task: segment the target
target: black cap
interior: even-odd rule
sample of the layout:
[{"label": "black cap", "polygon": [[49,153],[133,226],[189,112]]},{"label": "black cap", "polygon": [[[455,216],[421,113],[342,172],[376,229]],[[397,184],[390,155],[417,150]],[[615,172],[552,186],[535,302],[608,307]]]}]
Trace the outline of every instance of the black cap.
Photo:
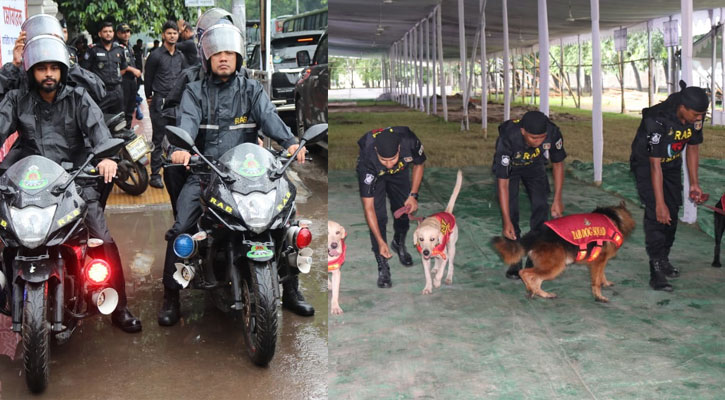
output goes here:
[{"label": "black cap", "polygon": [[395,156],[398,152],[401,139],[400,134],[395,132],[392,128],[385,128],[372,131],[374,140],[375,147],[379,156],[385,158],[389,158]]},{"label": "black cap", "polygon": [[131,30],[129,25],[125,23],[120,23],[116,28],[116,32],[124,32],[129,31]]},{"label": "black cap", "polygon": [[699,87],[694,86],[686,87],[686,83],[681,80],[680,82],[681,92],[681,104],[691,110],[698,112],[706,112],[709,105],[709,99],[705,90]]},{"label": "black cap", "polygon": [[549,120],[547,116],[543,113],[539,111],[530,111],[525,113],[520,122],[523,128],[529,133],[534,135],[538,135],[546,133],[547,129],[547,124]]}]

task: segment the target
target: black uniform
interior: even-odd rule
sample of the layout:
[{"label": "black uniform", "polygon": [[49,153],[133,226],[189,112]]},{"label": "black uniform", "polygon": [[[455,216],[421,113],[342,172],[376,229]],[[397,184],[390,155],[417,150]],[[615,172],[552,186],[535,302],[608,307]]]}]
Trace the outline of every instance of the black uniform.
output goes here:
[{"label": "black uniform", "polygon": [[87,69],[99,76],[105,85],[107,95],[98,105],[104,113],[116,114],[123,111],[123,93],[121,85],[122,79],[120,71],[127,68],[125,53],[125,49],[115,42],[112,42],[110,50],[106,50],[104,46],[100,44],[90,45],[84,56],[83,66]]},{"label": "black uniform", "polygon": [[[28,90],[27,87],[10,91],[0,103],[0,139],[3,143],[11,132],[17,130],[19,135],[17,142],[2,165],[29,155],[41,155],[50,159],[59,164],[64,161],[71,162],[78,166],[84,161],[88,153],[87,149],[110,139],[111,135],[104,123],[101,111],[84,89],[61,85],[52,104],[41,99],[36,90]],[[113,268],[112,276],[113,284],[119,295],[118,311],[126,308],[125,282],[119,251],[109,232],[99,199],[100,195],[95,185],[83,187],[83,195],[88,207],[86,222],[90,236],[104,240],[103,246],[88,250],[92,257],[103,256]]]},{"label": "black uniform", "polygon": [[[131,71],[126,71],[122,77],[122,81],[123,103],[122,107],[125,114],[125,119],[127,127],[131,126],[134,111],[136,107],[136,98],[138,89],[137,78]],[[119,42],[119,45],[123,48],[127,66],[135,66],[136,64],[134,53],[125,45]]]},{"label": "black uniform", "polygon": [[499,125],[499,136],[496,143],[496,150],[493,162],[493,173],[497,179],[509,179],[509,215],[517,237],[520,237],[518,197],[520,182],[524,183],[531,206],[530,229],[537,230],[548,218],[548,197],[550,189],[545,167],[547,159],[555,163],[562,162],[566,157],[561,133],[558,127],[549,120],[546,131],[547,135],[542,145],[536,148],[532,148],[527,145],[521,131],[521,125],[519,120],[509,120]]},{"label": "black uniform", "polygon": [[[256,81],[238,75],[224,82],[213,76],[188,84],[181,101],[178,115],[179,127],[187,131],[196,142],[199,149],[208,157],[217,159],[228,150],[242,143],[256,143],[258,128],[285,148],[297,143],[296,139],[277,114],[275,106],[271,102],[260,84]],[[164,270],[163,284],[170,289],[178,289],[179,285],[173,279],[174,267],[173,240],[180,234],[192,229],[202,212],[199,200],[201,192],[198,175],[190,175],[178,196],[176,221],[165,236],[169,242]]]},{"label": "black uniform", "polygon": [[[77,64],[72,63],[68,71],[67,85],[73,87],[83,87],[97,104],[106,96],[105,86],[98,76],[94,74]],[[0,99],[11,90],[21,88],[27,88],[27,75],[25,71],[11,63],[6,63],[0,70]]]},{"label": "black uniform", "polygon": [[151,169],[152,175],[158,175],[161,168],[162,141],[165,135],[165,125],[167,124],[162,115],[162,109],[165,99],[172,88],[177,78],[186,67],[186,61],[183,54],[179,51],[175,50],[173,55],[167,50],[165,46],[161,46],[157,51],[153,51],[149,56],[146,63],[144,75],[144,79],[145,93],[147,98],[153,98],[149,107],[152,124],[153,135],[152,139],[154,146],[151,159]]},{"label": "black uniform", "polygon": [[[378,224],[383,240],[387,242],[386,234],[387,214],[385,207],[386,196],[390,199],[391,213],[402,207],[409,196],[411,188],[411,177],[409,165],[422,165],[426,159],[423,145],[417,137],[408,127],[401,126],[383,128],[401,136],[399,160],[396,166],[390,169],[385,168],[378,159],[374,143],[374,137],[384,129],[375,130],[368,132],[359,139],[358,143],[360,150],[356,168],[359,184],[360,196],[364,198],[374,197],[374,206]],[[396,235],[405,235],[409,228],[409,217],[405,214],[400,218],[394,221],[393,226]],[[378,242],[370,231],[372,251],[379,256]]]},{"label": "black uniform", "polygon": [[[637,188],[640,199],[645,204],[644,224],[646,251],[651,260],[667,258],[675,238],[679,208],[683,204],[681,179],[682,153],[688,144],[697,145],[703,142],[702,121],[691,124],[682,124],[676,116],[677,105],[671,100],[643,110],[643,117],[633,142],[630,163],[631,169],[635,176]],[[670,225],[658,223],[656,216],[656,204],[652,185],[649,161],[650,157],[661,158],[661,166],[663,178],[663,195],[672,220]]]},{"label": "black uniform", "polygon": [[177,42],[176,47],[177,49],[181,50],[185,57],[187,62],[187,65],[191,66],[196,65],[200,65],[200,60],[197,51],[197,47],[195,43],[193,38],[185,40],[181,40]]}]

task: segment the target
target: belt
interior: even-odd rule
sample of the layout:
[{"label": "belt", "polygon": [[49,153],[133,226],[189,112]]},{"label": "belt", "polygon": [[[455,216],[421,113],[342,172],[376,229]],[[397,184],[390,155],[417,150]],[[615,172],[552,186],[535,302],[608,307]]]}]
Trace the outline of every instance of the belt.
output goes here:
[{"label": "belt", "polygon": [[254,123],[248,123],[246,124],[240,124],[229,126],[221,127],[218,125],[211,125],[207,124],[198,126],[200,129],[213,130],[230,130],[243,129],[256,128],[258,124]]}]

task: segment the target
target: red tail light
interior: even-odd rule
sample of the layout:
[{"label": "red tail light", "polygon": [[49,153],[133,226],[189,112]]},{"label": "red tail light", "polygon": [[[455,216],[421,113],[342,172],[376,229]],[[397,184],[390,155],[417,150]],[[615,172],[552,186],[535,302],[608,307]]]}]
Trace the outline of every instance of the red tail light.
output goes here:
[{"label": "red tail light", "polygon": [[105,261],[100,259],[94,259],[86,264],[85,273],[86,277],[88,281],[95,284],[99,284],[107,282],[110,276],[110,268],[109,264]]},{"label": "red tail light", "polygon": [[312,239],[312,235],[309,229],[307,228],[301,228],[298,233],[296,239],[296,246],[299,250],[300,249],[304,248],[310,245]]}]

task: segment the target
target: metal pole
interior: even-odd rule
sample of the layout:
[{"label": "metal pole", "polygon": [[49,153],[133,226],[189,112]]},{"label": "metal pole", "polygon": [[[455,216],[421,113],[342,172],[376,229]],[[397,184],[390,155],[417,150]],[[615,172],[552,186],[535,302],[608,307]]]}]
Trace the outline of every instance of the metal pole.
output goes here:
[{"label": "metal pole", "polygon": [[625,113],[624,91],[624,70],[623,59],[624,61],[623,51],[620,51],[619,54],[620,79],[621,101],[621,114]]},{"label": "metal pole", "polygon": [[537,67],[536,69],[537,61],[536,53],[533,48],[532,46],[532,64],[531,87],[531,104],[536,104],[536,75]]},{"label": "metal pole", "polygon": [[430,83],[430,61],[431,63],[430,54],[430,32],[429,21],[427,17],[425,20],[425,38],[426,60],[426,64],[425,68],[426,72],[426,101],[425,105],[426,113],[430,115],[431,114]]},{"label": "metal pole", "polygon": [[562,108],[564,104],[564,87],[563,77],[564,73],[563,68],[563,53],[564,49],[563,42],[563,38],[560,37],[560,78],[559,80],[561,103]]},{"label": "metal pole", "polygon": [[503,85],[504,103],[504,111],[503,120],[506,121],[510,119],[510,108],[511,104],[510,87],[509,52],[508,22],[507,7],[507,0],[502,0],[502,9],[503,31],[503,77],[504,81]]},{"label": "metal pole", "polygon": [[577,108],[581,109],[581,93],[582,93],[580,80],[581,70],[581,48],[580,35],[577,35],[578,53],[577,76]]},{"label": "metal pole", "polygon": [[442,36],[441,9],[440,3],[436,8],[437,28],[438,56],[440,67],[441,92],[443,107],[444,119],[447,123],[448,119],[448,113],[446,92],[445,83],[445,76],[443,55]]},{"label": "metal pole", "polygon": [[271,0],[265,0],[265,10],[264,14],[265,22],[265,64],[264,68],[266,72],[266,81],[267,93],[271,96],[271,85],[273,70],[273,61],[271,55],[271,29],[270,25],[271,21]]},{"label": "metal pole", "polygon": [[540,95],[540,103],[539,110],[549,116],[549,42],[548,25],[547,0],[538,0],[538,23],[539,45],[539,55],[540,75],[539,79]]},{"label": "metal pole", "polygon": [[[682,68],[681,72],[682,78],[688,85],[693,85],[692,62],[692,52],[693,48],[692,25],[693,0],[681,0],[681,13],[682,17],[681,28],[681,43],[682,47],[681,52]],[[685,199],[683,209],[683,217],[681,220],[686,223],[695,223],[697,220],[697,209],[694,203],[689,200],[690,181],[687,166],[687,162],[686,151],[682,151],[683,191],[683,199]]]},{"label": "metal pole", "polygon": [[433,49],[432,74],[433,96],[433,102],[432,109],[433,114],[438,115],[437,104],[437,75],[436,71],[437,67],[437,53],[436,42],[437,44],[436,36],[437,28],[436,30],[435,14],[434,10],[432,17],[431,23],[433,24],[432,30],[432,41],[431,45]]},{"label": "metal pole", "polygon": [[592,28],[592,93],[593,97],[592,116],[593,163],[594,165],[594,183],[599,186],[602,181],[603,136],[602,103],[602,84],[601,61],[601,47],[599,27],[599,0],[590,0]]},{"label": "metal pole", "polygon": [[480,0],[479,3],[481,19],[481,33],[480,37],[481,55],[480,59],[481,67],[481,101],[482,123],[482,131],[484,135],[484,138],[487,138],[487,96],[488,92],[487,83],[487,65],[486,42],[486,21],[485,14],[486,0]]},{"label": "metal pole", "polygon": [[712,28],[711,30],[712,46],[711,69],[711,82],[710,86],[711,90],[711,111],[712,109],[711,118],[711,126],[714,126],[714,114],[716,102],[716,91],[715,68],[716,61],[717,39],[717,26],[714,21],[714,9],[709,11]]},{"label": "metal pole", "polygon": [[647,21],[647,43],[648,73],[648,106],[651,107],[653,103],[654,97],[654,91],[653,76],[654,78],[653,69],[653,62],[651,52],[651,29],[652,21]]},{"label": "metal pole", "polygon": [[[720,9],[720,22],[723,29],[722,35],[721,52],[721,68],[722,72],[721,91],[721,103],[722,111],[723,125],[725,125],[725,7]],[[713,110],[715,109],[715,103],[712,104]]]},{"label": "metal pole", "polygon": [[460,78],[460,85],[462,93],[463,107],[463,113],[462,130],[468,130],[468,111],[466,106],[467,102],[467,97],[466,89],[467,91],[466,60],[465,29],[464,10],[464,0],[458,0],[459,43],[460,61],[460,69],[461,73]]},{"label": "metal pole", "polygon": [[425,112],[425,104],[423,92],[423,74],[424,52],[424,40],[423,34],[424,32],[422,20],[419,26],[419,32],[420,32],[418,40],[419,44],[418,48],[419,52],[419,58],[418,56],[419,64],[419,82],[418,80],[420,97],[419,103],[419,107],[421,112]]}]

